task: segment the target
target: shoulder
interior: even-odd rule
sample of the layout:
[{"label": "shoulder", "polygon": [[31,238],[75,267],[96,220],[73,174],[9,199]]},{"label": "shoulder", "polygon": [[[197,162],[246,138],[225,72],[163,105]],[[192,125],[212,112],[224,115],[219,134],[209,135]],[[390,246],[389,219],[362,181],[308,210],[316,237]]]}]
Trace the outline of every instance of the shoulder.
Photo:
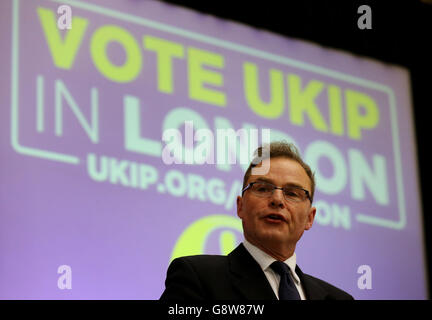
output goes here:
[{"label": "shoulder", "polygon": [[353,300],[354,298],[348,293],[325,281],[307,274],[303,274],[304,285],[305,284],[307,288],[306,289],[311,296],[317,293],[317,290],[321,294],[323,299],[332,300]]},{"label": "shoulder", "polygon": [[194,273],[198,275],[203,274],[203,275],[208,274],[213,271],[220,271],[223,266],[227,265],[227,257],[219,255],[196,255],[192,256],[186,256],[177,258],[172,261],[168,269],[168,273],[172,272],[173,270],[180,269],[186,272],[190,272]]},{"label": "shoulder", "polygon": [[224,283],[226,278],[228,262],[226,256],[211,255],[197,255],[195,256],[187,256],[174,259],[170,264],[167,271],[167,275],[165,283],[166,288],[161,297],[162,300],[181,300],[188,299],[192,300],[211,299],[215,294],[213,291],[217,289],[220,282]]},{"label": "shoulder", "polygon": [[200,266],[206,266],[210,267],[214,265],[215,264],[221,264],[226,263],[227,259],[227,256],[217,255],[194,255],[190,256],[186,256],[175,258],[171,263],[171,265],[182,264],[186,264],[199,267]]}]

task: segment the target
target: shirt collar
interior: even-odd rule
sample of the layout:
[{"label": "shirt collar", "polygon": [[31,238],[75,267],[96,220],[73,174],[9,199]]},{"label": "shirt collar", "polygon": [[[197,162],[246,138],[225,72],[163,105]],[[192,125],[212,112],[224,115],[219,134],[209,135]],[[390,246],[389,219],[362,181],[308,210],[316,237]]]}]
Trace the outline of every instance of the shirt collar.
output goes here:
[{"label": "shirt collar", "polygon": [[[245,239],[243,243],[248,252],[249,252],[258,263],[263,271],[265,272],[276,259],[272,257],[257,247],[253,245]],[[295,271],[296,265],[296,255],[294,251],[293,255],[284,261],[283,262],[289,266],[292,275],[297,284],[299,284],[300,280],[298,276]]]}]

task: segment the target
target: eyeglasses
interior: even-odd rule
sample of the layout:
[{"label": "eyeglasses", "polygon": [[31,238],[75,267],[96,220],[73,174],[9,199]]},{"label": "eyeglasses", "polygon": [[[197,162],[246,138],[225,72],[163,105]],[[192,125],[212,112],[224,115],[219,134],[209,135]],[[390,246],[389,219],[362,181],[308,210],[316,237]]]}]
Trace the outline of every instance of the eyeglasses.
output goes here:
[{"label": "eyeglasses", "polygon": [[294,186],[278,187],[270,183],[264,182],[250,182],[242,191],[242,196],[245,191],[249,189],[252,193],[260,197],[270,197],[274,192],[276,188],[282,190],[284,197],[287,201],[294,202],[302,202],[308,199],[312,202],[309,191],[306,190],[300,187]]}]

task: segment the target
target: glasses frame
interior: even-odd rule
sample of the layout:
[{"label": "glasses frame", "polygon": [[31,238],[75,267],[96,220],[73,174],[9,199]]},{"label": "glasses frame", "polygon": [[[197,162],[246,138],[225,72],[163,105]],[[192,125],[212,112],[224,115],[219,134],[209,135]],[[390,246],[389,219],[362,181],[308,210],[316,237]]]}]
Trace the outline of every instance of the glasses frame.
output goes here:
[{"label": "glasses frame", "polygon": [[[256,181],[248,184],[242,191],[242,197],[244,193],[244,192],[252,187],[253,185],[258,183],[265,184],[273,186],[273,189],[271,195],[273,195],[275,190],[278,189],[282,191],[284,190],[284,187],[278,187],[272,184],[272,183],[261,181]],[[312,203],[312,200],[309,191],[303,188],[296,186],[290,186],[293,188],[298,189],[304,191],[307,199]],[[284,198],[285,200],[293,202],[297,202],[298,203],[303,201],[295,201],[287,199],[284,193],[283,192]]]}]

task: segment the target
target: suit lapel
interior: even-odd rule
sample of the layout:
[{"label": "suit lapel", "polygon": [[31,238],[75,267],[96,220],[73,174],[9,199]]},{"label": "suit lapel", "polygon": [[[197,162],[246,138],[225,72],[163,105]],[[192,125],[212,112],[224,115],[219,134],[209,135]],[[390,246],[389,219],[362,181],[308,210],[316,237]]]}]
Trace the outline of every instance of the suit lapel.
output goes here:
[{"label": "suit lapel", "polygon": [[233,285],[241,294],[245,299],[254,300],[266,300],[271,299],[275,300],[277,299],[264,273],[259,265],[242,244],[240,244],[237,248],[228,255],[229,266],[231,274],[230,274]]},{"label": "suit lapel", "polygon": [[[252,300],[277,300],[277,299],[264,273],[259,265],[242,244],[241,244],[228,255],[228,260],[231,280],[233,285],[242,296],[242,298]],[[331,298],[326,290],[321,286],[317,282],[314,278],[302,272],[300,268],[296,265],[296,272],[299,277],[307,300],[323,300]]]},{"label": "suit lapel", "polygon": [[305,275],[297,265],[296,268],[296,272],[299,277],[307,300],[324,300],[328,298],[328,293],[320,286],[319,286],[314,278],[306,274]]}]

